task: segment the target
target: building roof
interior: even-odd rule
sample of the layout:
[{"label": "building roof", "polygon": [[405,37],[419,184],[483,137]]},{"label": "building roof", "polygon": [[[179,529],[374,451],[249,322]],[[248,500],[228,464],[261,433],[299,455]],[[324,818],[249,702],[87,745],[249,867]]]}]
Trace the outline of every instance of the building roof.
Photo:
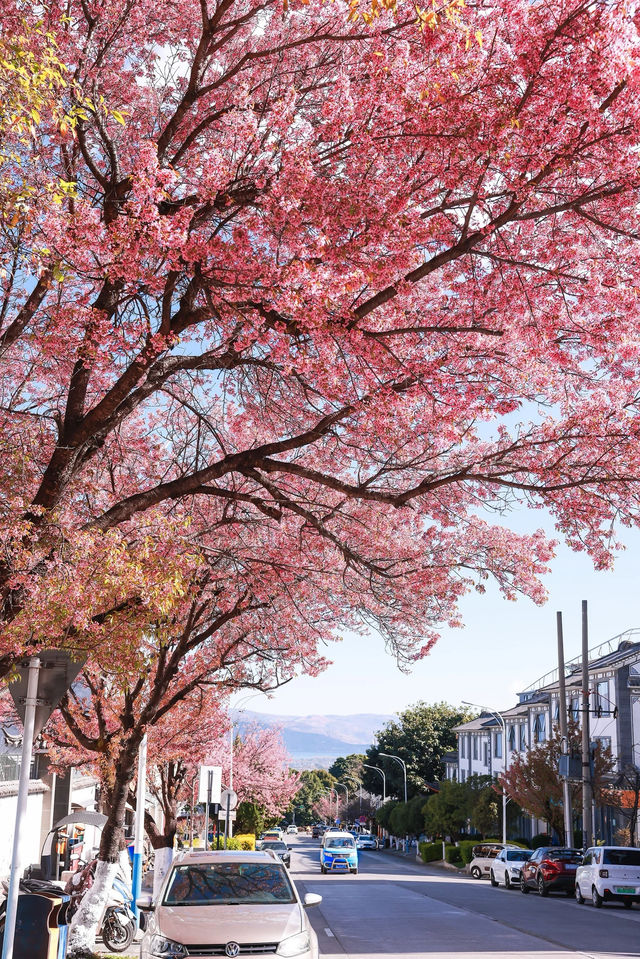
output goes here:
[{"label": "building roof", "polygon": [[497,717],[490,713],[481,713],[480,716],[460,725],[453,727],[453,732],[458,732],[479,731],[494,726],[499,726],[500,723]]}]

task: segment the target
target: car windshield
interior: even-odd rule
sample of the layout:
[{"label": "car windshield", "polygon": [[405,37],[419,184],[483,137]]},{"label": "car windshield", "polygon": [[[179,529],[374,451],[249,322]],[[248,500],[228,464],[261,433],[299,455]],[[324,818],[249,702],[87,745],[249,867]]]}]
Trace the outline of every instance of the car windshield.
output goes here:
[{"label": "car windshield", "polygon": [[263,841],[262,848],[264,850],[272,849],[278,851],[287,851],[288,848],[285,843],[281,841],[271,840]]},{"label": "car windshield", "polygon": [[609,865],[628,866],[636,867],[640,866],[640,849],[630,848],[625,849],[606,849],[603,854],[603,864]]},{"label": "car windshield", "polygon": [[519,850],[515,851],[509,851],[507,854],[507,861],[525,861],[529,859],[531,855],[531,852],[523,850]]},{"label": "car windshield", "polygon": [[333,848],[354,848],[354,842],[353,838],[347,837],[337,837],[335,838],[329,838],[327,841],[327,845]]},{"label": "car windshield", "polygon": [[546,853],[545,858],[549,860],[554,860],[572,863],[581,863],[583,858],[582,853],[572,849],[549,849]]},{"label": "car windshield", "polygon": [[282,866],[275,861],[271,863],[241,862],[209,863],[178,865],[172,871],[163,901],[163,905],[180,906],[207,905],[292,903],[296,901],[291,885]]}]

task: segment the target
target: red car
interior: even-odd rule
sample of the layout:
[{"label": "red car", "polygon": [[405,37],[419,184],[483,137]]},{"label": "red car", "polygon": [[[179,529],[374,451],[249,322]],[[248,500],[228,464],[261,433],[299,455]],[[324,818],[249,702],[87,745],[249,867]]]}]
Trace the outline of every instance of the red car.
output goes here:
[{"label": "red car", "polygon": [[582,863],[583,853],[577,849],[556,847],[542,847],[534,851],[530,859],[522,864],[521,873],[521,891],[526,894],[535,888],[541,896],[547,896],[550,891],[561,891],[573,896],[577,866]]}]

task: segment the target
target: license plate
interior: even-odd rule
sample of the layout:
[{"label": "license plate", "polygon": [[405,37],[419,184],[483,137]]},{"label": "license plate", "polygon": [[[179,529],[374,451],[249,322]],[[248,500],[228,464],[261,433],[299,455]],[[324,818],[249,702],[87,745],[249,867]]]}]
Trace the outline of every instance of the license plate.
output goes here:
[{"label": "license plate", "polygon": [[635,895],[636,891],[635,887],[615,887],[615,891],[619,894]]}]

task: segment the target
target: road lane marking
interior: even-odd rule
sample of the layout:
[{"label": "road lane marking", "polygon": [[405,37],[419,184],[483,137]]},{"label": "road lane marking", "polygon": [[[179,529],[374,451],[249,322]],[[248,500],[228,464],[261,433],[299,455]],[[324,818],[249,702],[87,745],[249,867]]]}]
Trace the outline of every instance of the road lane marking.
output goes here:
[{"label": "road lane marking", "polygon": [[325,927],[324,932],[325,930],[325,934],[329,937],[335,938],[335,936],[331,929],[327,927]]}]

